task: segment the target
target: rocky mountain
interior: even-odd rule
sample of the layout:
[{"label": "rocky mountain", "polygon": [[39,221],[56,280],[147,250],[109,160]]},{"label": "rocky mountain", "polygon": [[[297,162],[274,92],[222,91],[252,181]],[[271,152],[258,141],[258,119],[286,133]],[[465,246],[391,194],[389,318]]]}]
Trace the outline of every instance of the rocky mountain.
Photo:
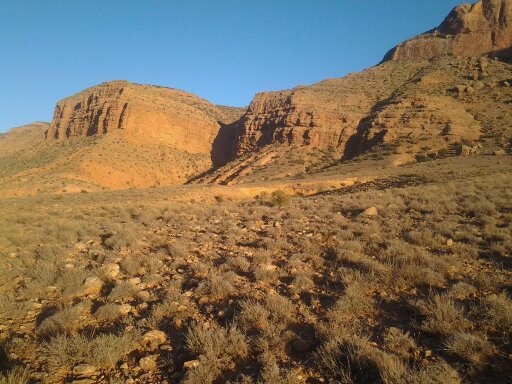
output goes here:
[{"label": "rocky mountain", "polygon": [[461,57],[467,57],[487,55],[505,58],[512,58],[512,0],[481,0],[473,4],[464,4],[456,7],[440,25],[435,29],[419,36],[413,38],[397,46],[386,54],[384,61],[412,58],[428,59],[441,56],[450,55]]},{"label": "rocky mountain", "polygon": [[[436,157],[462,153],[461,147],[485,146],[489,153],[501,146],[507,148],[512,137],[510,109],[512,66],[506,62],[512,52],[512,2],[505,0],[481,0],[474,4],[457,6],[436,30],[412,39],[394,48],[380,65],[343,78],[326,80],[309,86],[302,86],[289,90],[257,94],[236,127],[237,134],[230,150],[232,163],[200,180],[225,183],[243,180],[240,176],[250,174],[259,166],[269,167],[283,150],[283,145],[295,147],[303,157],[305,151],[328,149],[337,152],[339,159],[349,159],[373,149],[380,149],[381,155],[392,155],[391,163],[397,165],[428,157]],[[276,148],[262,150],[269,145]],[[491,135],[494,140],[483,140]]]},{"label": "rocky mountain", "polygon": [[[511,0],[480,0],[474,4],[457,6],[438,28],[400,44],[388,53],[381,64],[358,73],[288,90],[258,93],[247,109],[222,107],[183,91],[161,87],[135,84],[124,81],[111,81],[85,90],[58,102],[50,127],[45,126],[46,140],[41,139],[41,127],[15,131],[0,140],[0,146],[17,148],[8,142],[19,132],[29,132],[18,146],[20,151],[5,150],[0,176],[0,194],[32,194],[38,191],[49,192],[133,188],[194,182],[227,184],[312,174],[340,162],[359,158],[386,159],[385,164],[396,166],[421,160],[464,154],[510,151],[512,140],[512,65],[507,61],[512,57]],[[26,150],[34,134],[43,142]]]}]

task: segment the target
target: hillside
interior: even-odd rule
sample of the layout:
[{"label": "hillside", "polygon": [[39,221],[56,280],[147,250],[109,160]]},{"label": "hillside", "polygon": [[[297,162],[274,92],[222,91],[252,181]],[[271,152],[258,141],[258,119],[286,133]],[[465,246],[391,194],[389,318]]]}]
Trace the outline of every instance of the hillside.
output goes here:
[{"label": "hillside", "polygon": [[20,128],[13,130],[0,139],[0,145],[10,149],[2,152],[3,159],[0,165],[0,196],[19,196],[43,193],[65,193],[106,189],[125,189],[184,183],[192,177],[212,167],[211,148],[221,126],[239,118],[243,109],[217,106],[186,92],[167,88],[135,84],[124,81],[114,81],[84,90],[57,103],[52,124],[42,126],[47,133]]},{"label": "hillside", "polygon": [[222,107],[179,90],[115,80],[92,87],[57,102],[52,123],[35,122],[0,135],[0,384],[481,384],[512,384],[512,73],[510,0],[482,0],[455,8],[438,28],[402,43],[388,53],[382,63],[361,72],[287,90],[258,93],[247,108]]}]

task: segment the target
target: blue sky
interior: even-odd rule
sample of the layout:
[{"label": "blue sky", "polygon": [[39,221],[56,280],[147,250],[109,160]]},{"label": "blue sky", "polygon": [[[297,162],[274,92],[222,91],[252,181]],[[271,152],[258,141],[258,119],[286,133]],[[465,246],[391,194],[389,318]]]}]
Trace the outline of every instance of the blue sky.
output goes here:
[{"label": "blue sky", "polygon": [[143,0],[0,0],[0,131],[35,121],[51,121],[55,104],[60,99],[101,82],[118,79],[183,89],[218,104],[238,106],[247,105],[256,92],[290,88],[300,84],[308,84],[332,77],[340,77],[376,64],[391,47],[408,38],[437,26],[460,0],[261,0],[257,1],[235,0]]}]

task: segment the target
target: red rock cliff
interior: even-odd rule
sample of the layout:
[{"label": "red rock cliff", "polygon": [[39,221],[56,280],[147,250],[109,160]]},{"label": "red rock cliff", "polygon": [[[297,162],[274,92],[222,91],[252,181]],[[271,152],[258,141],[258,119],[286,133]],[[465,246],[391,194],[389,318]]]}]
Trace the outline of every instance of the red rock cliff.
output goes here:
[{"label": "red rock cliff", "polygon": [[191,94],[178,90],[160,87],[134,84],[124,81],[112,81],[88,89],[60,101],[55,108],[54,116],[46,137],[61,140],[71,137],[105,134],[115,131],[143,140],[149,140],[171,145],[177,149],[192,153],[200,153],[209,154],[214,140],[220,128],[220,121],[236,120],[239,109],[219,107]]}]

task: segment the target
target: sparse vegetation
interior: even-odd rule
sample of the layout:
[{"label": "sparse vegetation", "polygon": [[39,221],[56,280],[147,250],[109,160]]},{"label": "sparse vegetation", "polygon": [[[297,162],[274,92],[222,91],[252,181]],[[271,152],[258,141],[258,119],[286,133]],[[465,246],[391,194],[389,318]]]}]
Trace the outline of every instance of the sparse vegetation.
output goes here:
[{"label": "sparse vegetation", "polygon": [[[423,163],[415,165],[415,173],[427,175],[420,184],[404,185],[403,170],[397,169],[397,187],[389,175],[370,184],[364,182],[310,196],[293,196],[285,205],[273,206],[271,194],[257,199],[227,197],[219,202],[213,192],[206,201],[169,199],[167,189],[67,195],[56,201],[52,196],[1,201],[1,256],[0,341],[10,367],[3,380],[36,380],[39,371],[58,381],[77,377],[73,370],[80,365],[94,365],[97,382],[115,382],[125,378],[125,373],[142,382],[228,383],[312,383],[336,381],[351,383],[422,383],[497,382],[511,371],[511,362],[507,359],[512,329],[510,257],[512,217],[510,213],[509,165],[500,165],[489,175],[487,165],[475,165],[470,174],[445,180],[460,170],[448,162],[431,174]],[[61,236],[56,235],[68,221],[71,229]],[[373,206],[375,215],[361,214]],[[50,216],[58,225],[47,224]]]}]

